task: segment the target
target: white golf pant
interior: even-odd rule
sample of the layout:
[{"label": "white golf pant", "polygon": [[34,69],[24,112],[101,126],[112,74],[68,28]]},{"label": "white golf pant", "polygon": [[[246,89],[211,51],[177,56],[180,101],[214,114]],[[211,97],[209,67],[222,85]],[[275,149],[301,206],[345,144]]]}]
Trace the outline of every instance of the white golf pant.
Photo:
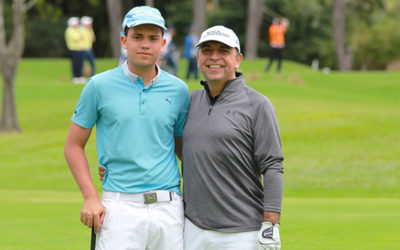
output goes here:
[{"label": "white golf pant", "polygon": [[[183,250],[183,235],[184,217],[182,197],[175,193],[171,193],[171,197],[172,201],[159,201],[149,204],[145,204],[144,199],[144,194],[126,194],[104,191],[102,202],[106,209],[106,215],[97,237],[96,250],[179,250]],[[170,195],[168,191],[160,191],[158,197]]]},{"label": "white golf pant", "polygon": [[186,218],[185,220],[184,237],[184,249],[187,250],[255,250],[256,248],[257,237],[258,231],[242,232],[236,233],[218,232],[220,231],[206,230],[202,229],[193,224],[190,220]]}]

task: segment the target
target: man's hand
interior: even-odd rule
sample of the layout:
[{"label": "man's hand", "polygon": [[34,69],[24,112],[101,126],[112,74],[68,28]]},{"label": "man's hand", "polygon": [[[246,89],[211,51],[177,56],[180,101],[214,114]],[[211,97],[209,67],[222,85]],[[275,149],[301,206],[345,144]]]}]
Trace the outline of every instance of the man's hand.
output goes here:
[{"label": "man's hand", "polygon": [[101,166],[99,166],[98,169],[99,173],[99,177],[102,182],[104,180],[105,172],[105,168],[104,168]]},{"label": "man's hand", "polygon": [[284,27],[288,28],[290,24],[289,20],[286,18],[281,18],[281,23]]},{"label": "man's hand", "polygon": [[99,199],[88,199],[90,200],[85,200],[82,208],[81,213],[80,219],[82,223],[90,228],[93,226],[96,233],[98,232],[103,222],[106,212],[106,211]]},{"label": "man's hand", "polygon": [[269,221],[264,221],[260,230],[258,233],[257,238],[257,250],[277,250],[281,249],[281,245],[279,231],[279,222],[274,225]]}]

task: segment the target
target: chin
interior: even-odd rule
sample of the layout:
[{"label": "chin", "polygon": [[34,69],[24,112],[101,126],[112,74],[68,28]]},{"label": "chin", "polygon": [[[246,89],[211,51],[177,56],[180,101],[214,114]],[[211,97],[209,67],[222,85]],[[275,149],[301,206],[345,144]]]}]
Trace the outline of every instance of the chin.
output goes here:
[{"label": "chin", "polygon": [[222,79],[222,77],[218,75],[214,74],[207,74],[207,78],[211,80],[218,80]]},{"label": "chin", "polygon": [[153,65],[157,62],[155,61],[150,61],[152,62],[148,61],[139,61],[137,64],[143,67],[148,67]]}]

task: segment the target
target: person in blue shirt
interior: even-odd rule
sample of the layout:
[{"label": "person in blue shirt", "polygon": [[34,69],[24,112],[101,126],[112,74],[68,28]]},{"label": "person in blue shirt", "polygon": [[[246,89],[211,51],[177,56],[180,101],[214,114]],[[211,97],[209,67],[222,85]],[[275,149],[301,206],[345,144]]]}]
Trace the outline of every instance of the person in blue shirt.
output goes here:
[{"label": "person in blue shirt", "polygon": [[[127,13],[122,24],[121,44],[127,51],[128,59],[121,66],[96,75],[89,79],[74,110],[64,152],[67,163],[84,197],[84,201],[80,217],[82,223],[93,228],[98,235],[95,249],[183,249],[183,232],[184,216],[180,185],[181,177],[175,152],[181,152],[181,138],[190,100],[187,85],[181,80],[159,68],[156,63],[160,53],[166,44],[162,34],[166,30],[165,21],[157,9],[146,6],[140,6],[132,9]],[[105,176],[102,184],[103,195],[101,200],[91,178],[87,159],[84,150],[86,144],[95,125],[96,125],[97,152],[99,164],[105,169]]]},{"label": "person in blue shirt", "polygon": [[198,41],[198,38],[196,29],[193,25],[190,27],[190,31],[189,33],[186,37],[184,41],[184,55],[183,53],[184,58],[188,60],[188,66],[186,74],[186,80],[190,80],[190,75],[193,73],[195,80],[198,80],[198,72],[196,54],[197,56],[197,49],[196,45]]}]

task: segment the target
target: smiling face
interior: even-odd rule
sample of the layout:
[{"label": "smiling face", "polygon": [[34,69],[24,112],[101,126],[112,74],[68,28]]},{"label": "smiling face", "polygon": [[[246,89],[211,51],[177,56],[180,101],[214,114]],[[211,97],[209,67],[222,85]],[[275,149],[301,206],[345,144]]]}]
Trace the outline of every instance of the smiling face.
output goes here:
[{"label": "smiling face", "polygon": [[227,81],[236,77],[235,71],[240,65],[242,58],[242,54],[238,53],[237,49],[228,46],[220,42],[214,41],[209,41],[203,43],[199,48],[197,56],[198,65],[200,70],[203,74],[208,83],[213,84],[225,84]]},{"label": "smiling face", "polygon": [[126,36],[121,36],[121,43],[123,47],[127,50],[129,67],[131,67],[136,71],[143,69],[152,67],[153,69],[161,51],[164,47],[165,43],[162,32],[161,28],[157,26],[149,24],[144,24],[128,29]]}]

